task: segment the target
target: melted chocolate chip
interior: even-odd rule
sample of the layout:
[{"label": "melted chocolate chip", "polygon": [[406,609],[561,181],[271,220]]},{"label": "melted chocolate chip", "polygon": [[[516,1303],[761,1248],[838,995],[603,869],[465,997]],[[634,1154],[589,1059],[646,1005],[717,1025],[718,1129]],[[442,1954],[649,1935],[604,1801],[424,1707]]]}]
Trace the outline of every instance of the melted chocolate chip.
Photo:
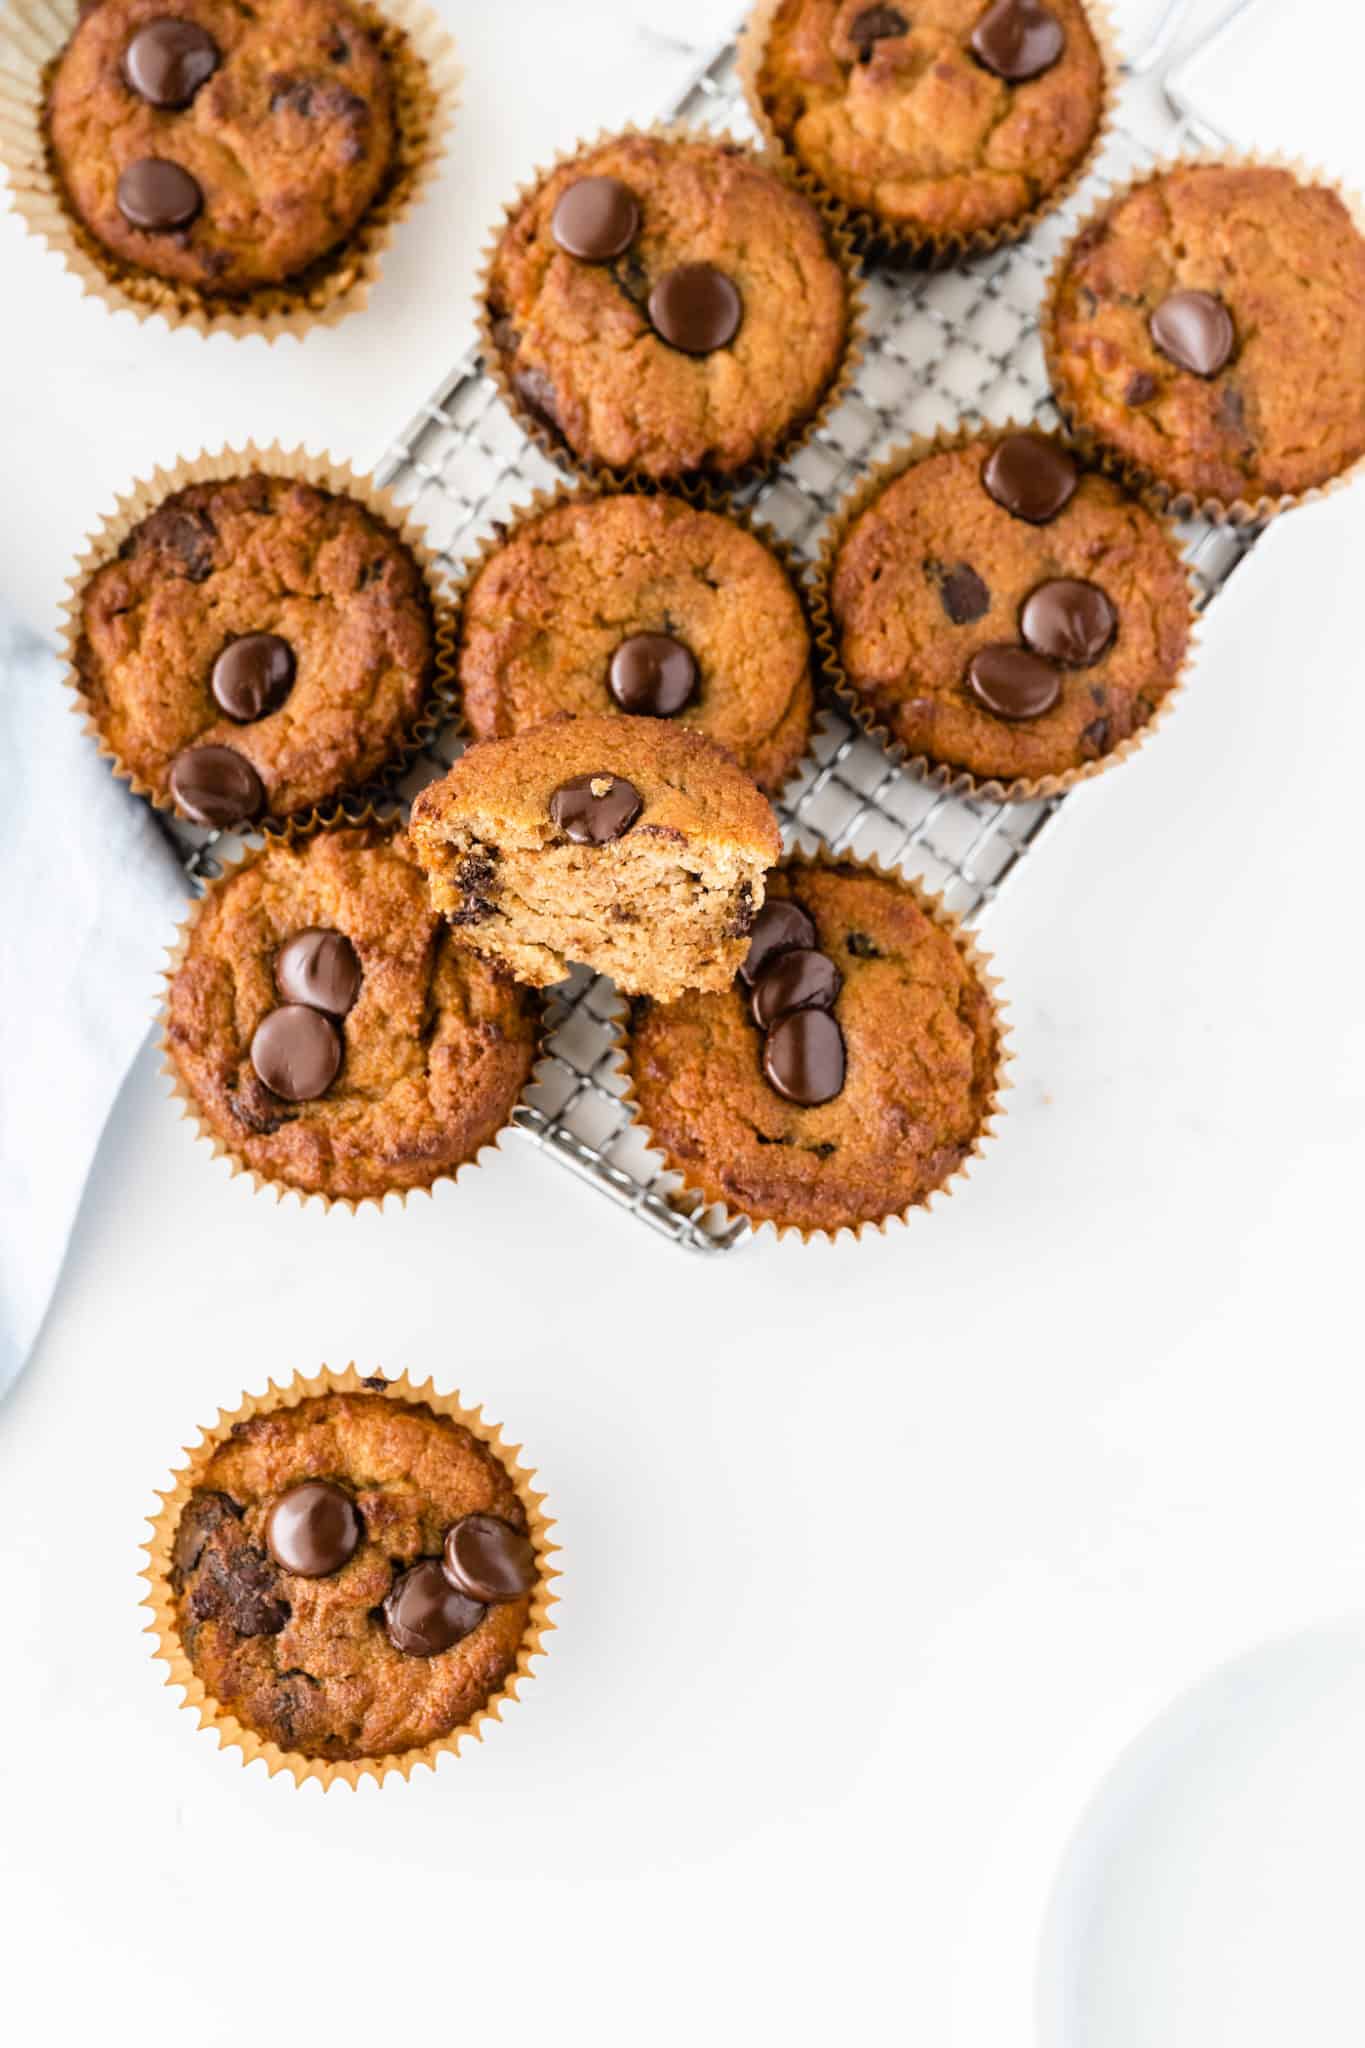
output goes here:
[{"label": "melted chocolate chip", "polygon": [[272,633],[252,633],[230,640],[217,657],[210,676],[210,690],[216,702],[228,717],[239,723],[251,723],[279,708],[288,696],[295,678],[295,657],[287,641]]},{"label": "melted chocolate chip", "polygon": [[818,943],[815,925],[808,912],[798,902],[783,898],[772,898],[766,901],[753,922],[750,949],[739,971],[741,979],[752,989],[778,954],[793,948],[813,949]]},{"label": "melted chocolate chip", "polygon": [[1130,379],[1124,393],[1125,401],[1128,405],[1135,407],[1147,404],[1156,395],[1158,387],[1156,379],[1147,371],[1136,371]]},{"label": "melted chocolate chip", "polygon": [[447,1532],[443,1552],[445,1574],[456,1589],[473,1600],[489,1604],[515,1600],[525,1595],[537,1581],[535,1550],[529,1539],[501,1518],[480,1512],[461,1517]]},{"label": "melted chocolate chip", "polygon": [[273,969],[276,986],[286,1003],[306,1005],[335,1017],[344,1017],[356,1002],[363,974],[356,951],[345,935],[331,928],[311,927],[294,934],[277,952]]},{"label": "melted chocolate chip", "polygon": [[552,236],[562,251],[580,260],[593,263],[608,262],[624,253],[639,230],[641,216],[638,202],[628,186],[612,176],[592,176],[577,180],[565,189],[554,208],[551,224]]},{"label": "melted chocolate chip", "polygon": [[783,1016],[804,1008],[831,1009],[842,986],[842,975],[831,959],[820,951],[807,948],[793,948],[778,955],[768,966],[754,987],[751,998],[751,1013],[760,1029],[766,1030]]},{"label": "melted chocolate chip", "polygon": [[1177,366],[1205,378],[1213,377],[1226,365],[1235,350],[1236,336],[1231,314],[1222,299],[1204,291],[1182,290],[1169,295],[1150,316],[1149,329],[1155,346]]},{"label": "melted chocolate chip", "polygon": [[180,810],[194,822],[214,828],[227,828],[254,818],[264,806],[265,792],[259,777],[250,762],[230,747],[211,745],[185,749],[173,760],[169,775],[169,791]]},{"label": "melted chocolate chip", "polygon": [[361,1539],[364,1525],[349,1494],[331,1482],[314,1480],[296,1484],[276,1499],[268,1514],[265,1531],[268,1550],[278,1565],[285,1570],[304,1577],[325,1577],[337,1571],[352,1557]]},{"label": "melted chocolate chip", "polygon": [[292,1002],[270,1012],[258,1026],[251,1043],[250,1058],[259,1080],[275,1095],[292,1102],[310,1101],[323,1095],[335,1079],[342,1060],[342,1040],[335,1024],[316,1009]]},{"label": "melted chocolate chip", "polygon": [[706,355],[727,345],[738,331],[742,316],[742,301],[736,285],[725,273],[706,262],[683,264],[663,274],[649,294],[648,315],[655,330],[663,340],[684,353]]},{"label": "melted chocolate chip", "polygon": [[617,648],[610,665],[608,682],[611,695],[622,711],[639,716],[672,717],[682,710],[694,695],[698,680],[697,664],[689,649],[671,636],[658,633],[643,633],[630,636]]},{"label": "melted chocolate chip", "polygon": [[391,1644],[404,1655],[428,1657],[444,1652],[474,1630],[484,1618],[485,1607],[453,1587],[439,1560],[425,1559],[403,1573],[393,1585],[383,1604],[384,1625]]},{"label": "melted chocolate chip", "polygon": [[220,1620],[244,1637],[278,1634],[285,1627],[291,1612],[274,1567],[264,1550],[246,1537],[238,1522],[223,1520],[207,1538],[198,1559],[188,1603],[194,1621]]},{"label": "melted chocolate chip", "polygon": [[1061,690],[1061,679],[1053,666],[1022,647],[995,645],[980,650],[970,661],[966,678],[968,690],[989,713],[1015,722],[1041,717],[1057,703]]},{"label": "melted chocolate chip", "polygon": [[1065,49],[1065,33],[1059,20],[1037,0],[995,0],[978,22],[971,36],[971,51],[985,68],[1011,84],[1026,82],[1054,66]]},{"label": "melted chocolate chip", "polygon": [[116,190],[117,205],[130,226],[151,233],[168,232],[186,227],[198,216],[203,204],[202,190],[193,176],[179,165],[166,159],[148,157],[135,161],[120,174]]},{"label": "melted chocolate chip", "polygon": [[218,1491],[205,1490],[194,1493],[184,1507],[177,1528],[172,1551],[172,1570],[178,1581],[194,1568],[213,1532],[226,1523],[239,1519],[239,1511],[230,1497]]},{"label": "melted chocolate chip", "polygon": [[975,570],[964,562],[941,576],[939,588],[943,607],[952,624],[960,625],[975,622],[989,611],[991,600],[989,588]]},{"label": "melted chocolate chip", "polygon": [[172,17],[158,17],[140,27],[123,50],[122,71],[128,87],[148,103],[160,109],[172,110],[186,107],[219,66],[222,56],[212,36],[196,22]]},{"label": "melted chocolate chip", "polygon": [[824,1009],[801,1009],[781,1018],[767,1033],[762,1052],[765,1076],[778,1094],[797,1105],[813,1107],[834,1099],[845,1085],[846,1055],[842,1031],[833,1016]]},{"label": "melted chocolate chip", "polygon": [[1094,583],[1064,577],[1041,584],[1025,602],[1020,617],[1021,635],[1033,652],[1071,667],[1089,667],[1099,660],[1111,645],[1117,630],[1117,612],[1105,592]]},{"label": "melted chocolate chip", "polygon": [[617,840],[636,822],[643,808],[643,798],[630,780],[605,773],[578,776],[559,786],[550,797],[549,812],[552,821],[574,843],[601,845]]},{"label": "melted chocolate chip", "polygon": [[865,64],[870,61],[876,41],[902,36],[908,32],[909,23],[906,17],[893,7],[877,5],[863,9],[854,19],[848,29],[849,40],[857,49],[859,61]]},{"label": "melted chocolate chip", "polygon": [[1057,517],[1070,501],[1079,484],[1079,471],[1073,458],[1065,449],[1034,434],[1018,433],[1005,436],[992,451],[983,468],[982,479],[988,494],[1010,514],[1033,524],[1045,524]]}]

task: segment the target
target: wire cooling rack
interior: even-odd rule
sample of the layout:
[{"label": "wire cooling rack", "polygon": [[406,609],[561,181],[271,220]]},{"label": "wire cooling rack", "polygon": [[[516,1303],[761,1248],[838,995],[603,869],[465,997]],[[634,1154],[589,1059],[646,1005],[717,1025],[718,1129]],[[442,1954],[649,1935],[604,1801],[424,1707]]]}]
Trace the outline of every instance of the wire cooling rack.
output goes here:
[{"label": "wire cooling rack", "polygon": [[[853,388],[833,416],[784,468],[744,494],[757,520],[808,557],[833,509],[892,447],[914,435],[969,422],[1031,419],[1054,426],[1037,321],[1043,286],[1057,254],[1098,183],[1128,180],[1158,153],[1220,140],[1182,108],[1149,137],[1121,125],[1084,190],[1024,243],[948,273],[873,272],[867,279],[869,338]],[[803,772],[778,806],[788,844],[799,838],[897,865],[935,891],[969,923],[981,918],[1070,797],[1002,805],[946,795],[899,768],[827,701]],[[620,1205],[682,1246],[707,1253],[731,1249],[749,1227],[685,1202],[622,1101],[614,1025],[623,1005],[609,981],[579,970],[550,995],[548,1052],[514,1118],[518,1131]],[[394,445],[377,475],[415,514],[452,578],[488,530],[540,487],[563,480],[510,418],[477,355],[457,364]],[[696,73],[667,116],[752,136],[731,41]],[[1203,606],[1220,589],[1257,538],[1255,530],[1214,529],[1196,521],[1182,531]],[[403,788],[407,796],[447,769],[461,745],[450,729],[419,759]],[[1143,55],[1128,67],[1130,76],[1157,63],[1188,1],[1169,0]],[[213,855],[201,844],[186,861],[200,875]]]}]

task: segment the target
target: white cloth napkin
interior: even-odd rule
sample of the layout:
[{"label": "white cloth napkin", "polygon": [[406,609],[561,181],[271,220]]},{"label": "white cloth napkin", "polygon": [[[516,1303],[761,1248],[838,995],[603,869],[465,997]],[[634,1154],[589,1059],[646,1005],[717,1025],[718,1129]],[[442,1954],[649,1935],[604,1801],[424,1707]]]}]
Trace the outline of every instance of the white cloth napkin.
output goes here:
[{"label": "white cloth napkin", "polygon": [[35,635],[0,615],[0,755],[6,766],[6,801],[0,808],[0,875],[5,905],[0,933],[0,1398],[14,1381],[33,1347],[60,1271],[81,1195],[110,1109],[155,1011],[158,970],[187,895],[174,853],[149,808],[115,780],[72,714],[56,657]]}]

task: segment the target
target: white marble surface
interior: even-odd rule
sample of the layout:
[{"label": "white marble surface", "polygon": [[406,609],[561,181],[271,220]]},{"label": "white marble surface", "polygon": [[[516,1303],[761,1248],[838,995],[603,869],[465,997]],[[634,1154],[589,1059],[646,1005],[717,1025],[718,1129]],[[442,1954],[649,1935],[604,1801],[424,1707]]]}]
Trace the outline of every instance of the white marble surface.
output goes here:
[{"label": "white marble surface", "polygon": [[[1358,600],[1365,489],[1284,521],[1211,615],[1194,687],[1158,747],[1077,799],[1003,902],[987,933],[1015,1005],[1018,1086],[1002,1140],[964,1193],[930,1220],[856,1247],[757,1246],[732,1259],[688,1264],[521,1147],[402,1214],[323,1217],[255,1199],[192,1146],[144,1055],[116,1107],[45,1338],[0,1427],[6,1610],[0,1713],[0,1912],[30,2039],[354,2040],[403,2032],[570,2043],[911,2040],[963,2047],[1036,2039],[1049,2048],[1205,2048],[1234,2010],[1238,2048],[1358,2041],[1363,2021],[1353,1924],[1363,1788],[1341,1717],[1358,1701],[1365,1577],[1358,1266],[1362,1083],[1356,762],[1365,751]],[[237,1768],[162,1694],[137,1629],[134,1546],[178,1445],[244,1384],[348,1356],[457,1383],[526,1441],[560,1517],[568,1574],[554,1652],[503,1727],[435,1778],[324,1799]],[[448,0],[471,65],[467,115],[438,200],[400,241],[371,314],[296,351],[205,345],[106,320],[0,220],[7,306],[5,405],[11,480],[0,592],[45,617],[74,526],[135,470],[204,439],[285,433],[376,453],[458,344],[480,228],[525,163],[585,127],[654,109],[680,62],[655,36],[725,22],[717,0],[484,9]],[[1124,1762],[1115,1761],[1186,1690],[1230,1658],[1248,1660]],[[39,422],[64,464],[60,489],[34,472]],[[1338,28],[1344,72],[1363,54],[1359,29]],[[1191,1899],[1188,1942],[1168,1900]]]}]

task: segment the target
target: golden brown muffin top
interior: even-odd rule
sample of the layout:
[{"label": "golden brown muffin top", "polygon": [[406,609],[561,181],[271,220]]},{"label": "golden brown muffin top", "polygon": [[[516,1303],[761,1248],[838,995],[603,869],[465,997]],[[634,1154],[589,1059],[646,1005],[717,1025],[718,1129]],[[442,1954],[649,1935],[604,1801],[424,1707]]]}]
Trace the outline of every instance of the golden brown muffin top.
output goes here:
[{"label": "golden brown muffin top", "polygon": [[[267,1179],[298,1190],[354,1200],[428,1185],[470,1159],[505,1126],[532,1065],[535,1031],[530,999],[497,970],[453,945],[431,903],[404,833],[369,826],[332,829],[295,844],[271,843],[210,891],[193,920],[183,958],[173,972],[166,1008],[169,1053],[202,1122],[234,1154]],[[341,970],[351,978],[320,1024],[297,1026],[296,1069],[309,1084],[325,1076],[329,1026],[341,1043],[335,1077],[312,1098],[288,1099],[261,1077],[292,1047],[273,1024],[262,1046],[257,1034],[271,1017],[314,1004],[306,961],[282,967],[281,950],[301,933],[339,934]]]},{"label": "golden brown muffin top", "polygon": [[[519,402],[550,426],[582,464],[624,467],[662,478],[703,470],[733,473],[772,456],[790,432],[818,409],[844,357],[848,321],[846,280],[816,208],[744,148],[726,139],[626,135],[593,147],[550,172],[514,210],[494,253],[486,293],[494,344]],[[604,177],[625,188],[622,236],[580,237],[557,211],[571,188]],[[571,253],[555,233],[580,246],[622,246],[615,256],[588,259]]]},{"label": "golden brown muffin top", "polygon": [[672,499],[628,494],[560,503],[519,523],[481,567],[466,598],[461,625],[459,673],[465,716],[476,739],[507,737],[559,713],[582,715],[646,709],[646,715],[670,716],[721,745],[770,793],[781,787],[805,749],[812,711],[809,637],[800,601],[782,564],[756,537],[732,520]]},{"label": "golden brown muffin top", "polygon": [[[957,448],[929,454],[894,478],[852,522],[835,555],[828,589],[840,660],[856,699],[908,752],[987,780],[1012,781],[1064,774],[1101,759],[1146,725],[1177,679],[1188,651],[1192,601],[1185,564],[1165,525],[1126,490],[1076,462],[1057,437],[992,432]],[[995,647],[1028,652],[1055,677],[1055,702],[1039,714],[1012,715],[986,676],[984,700],[973,683],[973,661]],[[1008,508],[987,487],[992,455],[1002,449],[1014,462],[1074,479],[1069,500],[1041,524]]]},{"label": "golden brown muffin top", "polygon": [[1229,504],[1299,493],[1341,474],[1365,452],[1365,240],[1340,196],[1326,187],[1303,183],[1289,171],[1266,166],[1194,164],[1157,175],[1108,201],[1074,240],[1053,287],[1050,362],[1060,404],[1108,445],[1179,493]]},{"label": "golden brown muffin top", "polygon": [[[1003,8],[981,0],[909,0],[893,8],[857,0],[781,0],[757,75],[760,97],[773,126],[807,168],[840,199],[891,228],[943,239],[1008,226],[1042,206],[1073,174],[1096,137],[1107,93],[1103,61],[1081,0],[1008,0]],[[983,61],[973,46],[974,35],[998,60],[1017,50],[1023,65],[1058,52],[1044,68],[1025,78],[1006,77]],[[1003,13],[1023,21],[1018,40],[1007,22],[990,23]]]},{"label": "golden brown muffin top", "polygon": [[[489,1515],[525,1536],[526,1513],[505,1467],[469,1430],[426,1406],[379,1393],[324,1395],[247,1418],[211,1454],[181,1515],[174,1543],[172,1578],[177,1628],[187,1659],[215,1702],[255,1733],[289,1751],[326,1759],[383,1758],[439,1740],[477,1715],[513,1669],[528,1628],[532,1593],[488,1602],[450,1602],[450,1627],[467,1630],[439,1652],[398,1647],[385,1620],[385,1607],[406,1570],[441,1559],[449,1530],[469,1515]],[[295,1488],[321,1485],[333,1496],[318,1515],[316,1498],[288,1498]],[[286,1568],[279,1556],[310,1565],[307,1573]]]},{"label": "golden brown muffin top", "polygon": [[343,240],[374,200],[395,156],[395,131],[391,88],[384,57],[345,0],[175,0],[172,14],[166,0],[101,0],[82,15],[52,74],[47,123],[60,180],[78,218],[111,255],[137,269],[220,297],[294,279]]}]

